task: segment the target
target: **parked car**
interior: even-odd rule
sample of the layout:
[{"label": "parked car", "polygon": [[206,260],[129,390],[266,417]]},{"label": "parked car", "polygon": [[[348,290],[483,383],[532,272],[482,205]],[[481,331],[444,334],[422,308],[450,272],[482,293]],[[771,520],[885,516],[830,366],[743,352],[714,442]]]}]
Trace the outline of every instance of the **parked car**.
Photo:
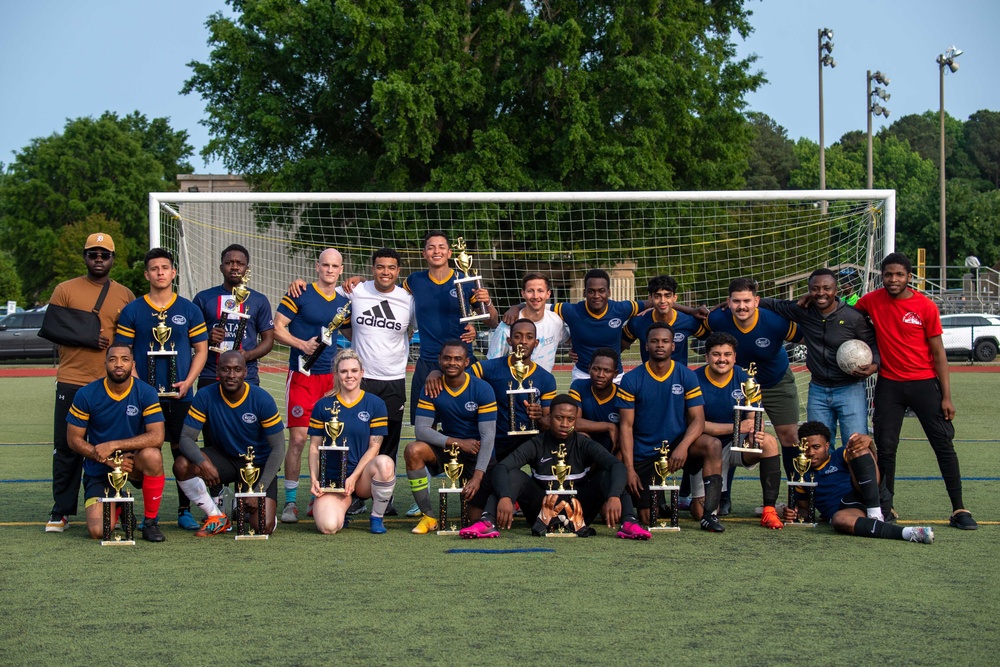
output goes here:
[{"label": "parked car", "polygon": [[44,315],[44,311],[40,310],[11,313],[0,319],[0,358],[10,359],[35,358],[54,359],[57,353],[57,346],[53,343],[38,336]]},{"label": "parked car", "polygon": [[964,314],[945,315],[941,317],[943,346],[949,356],[957,356],[982,362],[992,361],[996,358],[1000,344],[1000,316],[984,313],[962,313]]}]

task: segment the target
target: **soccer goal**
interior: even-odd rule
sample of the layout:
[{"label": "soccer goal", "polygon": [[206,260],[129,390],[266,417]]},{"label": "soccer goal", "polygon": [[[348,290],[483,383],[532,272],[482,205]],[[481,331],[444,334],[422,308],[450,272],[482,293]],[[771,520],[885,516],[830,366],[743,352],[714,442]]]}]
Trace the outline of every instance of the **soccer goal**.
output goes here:
[{"label": "soccer goal", "polygon": [[[477,269],[501,309],[520,300],[520,278],[529,271],[541,271],[551,278],[554,300],[582,300],[582,277],[588,268],[605,268],[612,277],[613,299],[644,298],[648,279],[659,274],[673,275],[680,285],[680,302],[714,304],[725,298],[727,285],[736,276],[756,278],[763,295],[789,298],[803,293],[808,274],[817,267],[852,268],[863,278],[865,291],[874,285],[879,260],[894,249],[895,192],[891,190],[798,191],[506,193],[150,193],[149,206],[150,244],[176,250],[179,262],[178,292],[189,298],[201,290],[220,283],[219,254],[230,243],[244,244],[251,252],[252,287],[265,293],[275,306],[293,277],[313,278],[315,257],[326,247],[336,247],[345,257],[345,275],[370,275],[370,253],[383,246],[397,249],[403,257],[402,275],[423,268],[420,241],[427,230],[442,229],[453,238],[464,237]],[[277,346],[266,362],[261,382],[278,396],[282,392],[286,351]],[[624,362],[634,365],[639,357],[634,345]]]}]

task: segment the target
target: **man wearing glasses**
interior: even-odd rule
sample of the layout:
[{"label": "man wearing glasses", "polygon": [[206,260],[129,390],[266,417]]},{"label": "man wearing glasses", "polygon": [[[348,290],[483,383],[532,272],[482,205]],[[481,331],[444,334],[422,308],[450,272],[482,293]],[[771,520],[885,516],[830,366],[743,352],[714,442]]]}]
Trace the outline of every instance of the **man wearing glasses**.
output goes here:
[{"label": "man wearing glasses", "polygon": [[115,256],[115,243],[107,233],[95,233],[88,236],[83,254],[88,274],[60,283],[54,291],[48,304],[87,313],[93,311],[99,302],[101,306],[96,311],[100,321],[100,335],[97,341],[80,340],[78,345],[60,344],[54,416],[53,483],[53,506],[45,528],[46,532],[62,532],[69,526],[69,516],[77,514],[83,457],[71,450],[67,441],[67,415],[77,391],[94,380],[105,377],[105,351],[113,340],[119,314],[124,307],[135,298],[130,289],[108,278]]}]

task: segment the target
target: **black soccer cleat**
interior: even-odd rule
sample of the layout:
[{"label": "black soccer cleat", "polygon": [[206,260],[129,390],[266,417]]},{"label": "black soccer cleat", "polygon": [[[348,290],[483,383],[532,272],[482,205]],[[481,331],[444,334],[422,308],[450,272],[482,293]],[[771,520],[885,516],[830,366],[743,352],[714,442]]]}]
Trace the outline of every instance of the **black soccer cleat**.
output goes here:
[{"label": "black soccer cleat", "polygon": [[717,516],[713,514],[708,514],[701,519],[701,528],[706,531],[710,532],[719,533],[724,532],[725,528]]},{"label": "black soccer cleat", "polygon": [[964,530],[975,530],[978,528],[978,524],[973,518],[970,511],[965,510],[959,510],[950,516],[949,523],[952,526]]},{"label": "black soccer cleat", "polygon": [[158,525],[158,519],[147,519],[144,520],[142,531],[142,536],[144,540],[155,543],[165,541],[165,537]]},{"label": "black soccer cleat", "polygon": [[732,509],[732,503],[731,498],[723,497],[720,502],[719,508],[717,512],[717,516],[726,516],[730,514]]}]

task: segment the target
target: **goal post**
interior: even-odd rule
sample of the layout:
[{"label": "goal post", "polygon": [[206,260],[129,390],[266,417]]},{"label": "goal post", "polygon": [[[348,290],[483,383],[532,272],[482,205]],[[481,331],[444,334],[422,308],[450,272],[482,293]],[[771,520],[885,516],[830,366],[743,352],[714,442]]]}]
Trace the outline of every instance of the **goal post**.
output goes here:
[{"label": "goal post", "polygon": [[[241,243],[251,252],[252,287],[264,293],[275,307],[291,279],[315,277],[314,260],[325,247],[336,247],[345,257],[345,275],[370,275],[370,253],[383,246],[397,249],[403,257],[401,276],[423,268],[420,240],[429,229],[442,229],[453,239],[461,235],[501,312],[520,300],[520,279],[528,271],[540,271],[551,277],[554,300],[582,300],[582,275],[590,268],[604,268],[612,277],[612,298],[644,298],[648,279],[663,273],[677,278],[681,303],[717,303],[725,298],[729,280],[743,275],[758,280],[762,294],[785,298],[802,293],[809,273],[818,267],[855,268],[864,279],[865,289],[873,287],[880,260],[894,249],[895,190],[817,190],[793,191],[449,193],[151,193],[149,197],[150,247],[164,246],[176,252],[179,267],[178,292],[186,297],[220,283],[219,254],[230,243]],[[274,372],[284,368],[287,351],[278,346],[265,362]],[[283,374],[266,381],[280,396]],[[639,356],[634,345],[624,362],[634,364]]]}]

